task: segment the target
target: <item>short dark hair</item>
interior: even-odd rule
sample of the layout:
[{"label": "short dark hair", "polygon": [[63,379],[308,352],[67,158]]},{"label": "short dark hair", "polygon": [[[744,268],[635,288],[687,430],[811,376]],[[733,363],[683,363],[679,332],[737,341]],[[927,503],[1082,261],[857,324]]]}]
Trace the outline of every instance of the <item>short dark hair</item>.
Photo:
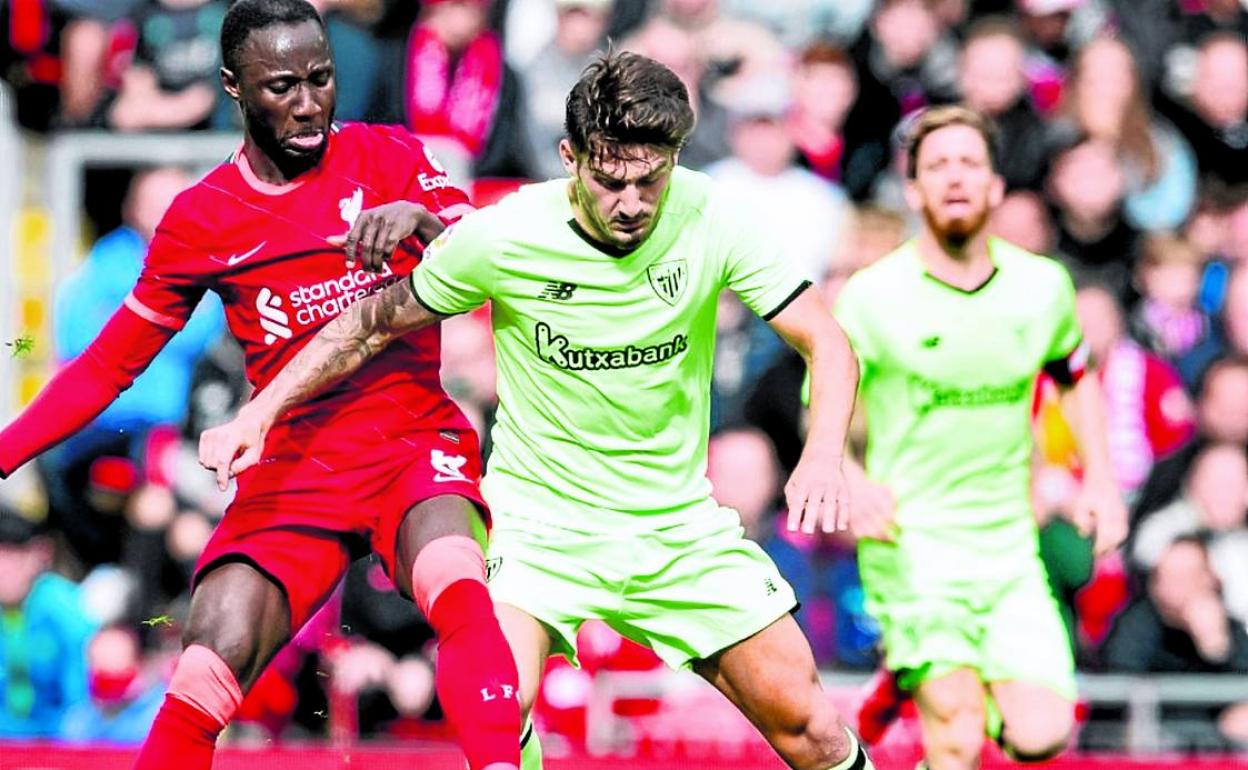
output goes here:
[{"label": "short dark hair", "polygon": [[323,21],[313,6],[305,0],[234,0],[224,17],[220,36],[222,61],[226,69],[238,76],[241,63],[237,61],[242,47],[252,32],[280,24],[296,25],[313,20],[324,29]]},{"label": "short dark hair", "polygon": [[906,173],[909,178],[915,178],[918,152],[923,140],[932,133],[940,129],[954,125],[968,126],[981,134],[987,146],[991,169],[997,170],[997,130],[992,120],[977,111],[961,105],[944,105],[925,109],[910,122],[905,134],[905,142],[907,167]]},{"label": "short dark hair", "polygon": [[686,87],[676,74],[659,62],[632,52],[607,52],[587,66],[567,97],[565,127],[568,139],[578,155],[619,157],[620,147],[631,145],[650,146],[673,151],[681,148],[695,126],[695,118]]}]

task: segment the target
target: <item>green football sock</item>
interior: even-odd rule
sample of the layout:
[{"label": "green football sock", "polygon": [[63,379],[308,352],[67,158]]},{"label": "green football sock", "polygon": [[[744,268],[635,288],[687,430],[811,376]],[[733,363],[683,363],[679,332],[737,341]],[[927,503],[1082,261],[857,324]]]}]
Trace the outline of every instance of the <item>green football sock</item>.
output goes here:
[{"label": "green football sock", "polygon": [[542,759],[542,752],[540,740],[531,720],[526,722],[525,729],[522,734],[521,743],[521,770],[542,770],[543,766]]}]

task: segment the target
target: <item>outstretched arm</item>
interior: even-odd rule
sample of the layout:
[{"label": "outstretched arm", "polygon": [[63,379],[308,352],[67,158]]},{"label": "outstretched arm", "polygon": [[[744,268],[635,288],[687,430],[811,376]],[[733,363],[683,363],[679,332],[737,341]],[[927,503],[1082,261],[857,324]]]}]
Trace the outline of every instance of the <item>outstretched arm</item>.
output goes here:
[{"label": "outstretched arm", "polygon": [[409,280],[402,280],[371,296],[357,302],[319,331],[256,397],[241,409],[232,422],[202,433],[200,443],[200,461],[203,466],[216,472],[220,488],[224,490],[229,478],[259,462],[268,430],[285,411],[353,373],[397,338],[443,319],[420,303]]},{"label": "outstretched arm", "polygon": [[93,420],[130,386],[175,333],[174,329],[150,322],[125,306],[118,310],[87,349],[59,371],[32,402],[12,423],[0,430],[0,478],[4,478],[31,459],[75,433]]},{"label": "outstretched arm", "polygon": [[842,463],[847,434],[856,396],[859,375],[857,360],[842,329],[814,290],[807,289],[770,322],[774,330],[804,358],[811,374],[810,425],[801,457],[785,488],[789,512],[788,525],[791,530],[800,529],[812,534],[820,521],[824,532],[847,529],[849,521],[849,501]]}]

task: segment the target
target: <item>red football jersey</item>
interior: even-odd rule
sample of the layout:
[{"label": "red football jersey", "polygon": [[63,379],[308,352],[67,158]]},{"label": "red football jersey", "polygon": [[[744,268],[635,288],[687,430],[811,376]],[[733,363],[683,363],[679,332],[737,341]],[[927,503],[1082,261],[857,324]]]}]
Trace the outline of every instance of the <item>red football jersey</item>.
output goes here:
[{"label": "red football jersey", "polygon": [[[254,177],[241,151],[176,198],[153,237],[143,273],[125,305],[150,322],[179,330],[206,290],[220,294],[231,331],[244,350],[248,380],[261,390],[318,330],[351,304],[399,280],[417,266],[422,247],[415,236],[404,241],[380,275],[347,266],[343,249],[326,240],[346,233],[361,211],[401,199],[419,203],[447,222],[471,210],[466,194],[454,187],[432,154],[404,128],[342,123],[333,128],[321,164],[286,186],[268,185]],[[429,428],[468,428],[468,423],[443,390],[440,380],[440,330],[436,324],[403,337],[330,391],[286,414],[284,421],[339,410],[350,399],[353,412],[372,406],[391,412],[397,407]]]}]

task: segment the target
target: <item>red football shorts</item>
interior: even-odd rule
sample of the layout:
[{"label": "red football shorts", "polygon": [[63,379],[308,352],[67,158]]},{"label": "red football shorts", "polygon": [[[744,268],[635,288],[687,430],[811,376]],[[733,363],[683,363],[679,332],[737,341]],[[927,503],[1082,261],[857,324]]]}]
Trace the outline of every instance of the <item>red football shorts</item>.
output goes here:
[{"label": "red football shorts", "polygon": [[238,492],[198,560],[193,577],[196,583],[213,567],[236,560],[251,564],[282,586],[290,606],[292,633],[298,630],[330,595],[352,560],[373,550],[393,579],[396,570],[399,526],[407,512],[417,503],[441,495],[455,495],[471,501],[488,521],[488,511],[478,487],[481,470],[478,440],[473,430],[395,431],[395,424],[408,421],[374,413],[339,415],[327,423],[309,420],[275,426],[268,436],[262,462],[238,476]]}]

